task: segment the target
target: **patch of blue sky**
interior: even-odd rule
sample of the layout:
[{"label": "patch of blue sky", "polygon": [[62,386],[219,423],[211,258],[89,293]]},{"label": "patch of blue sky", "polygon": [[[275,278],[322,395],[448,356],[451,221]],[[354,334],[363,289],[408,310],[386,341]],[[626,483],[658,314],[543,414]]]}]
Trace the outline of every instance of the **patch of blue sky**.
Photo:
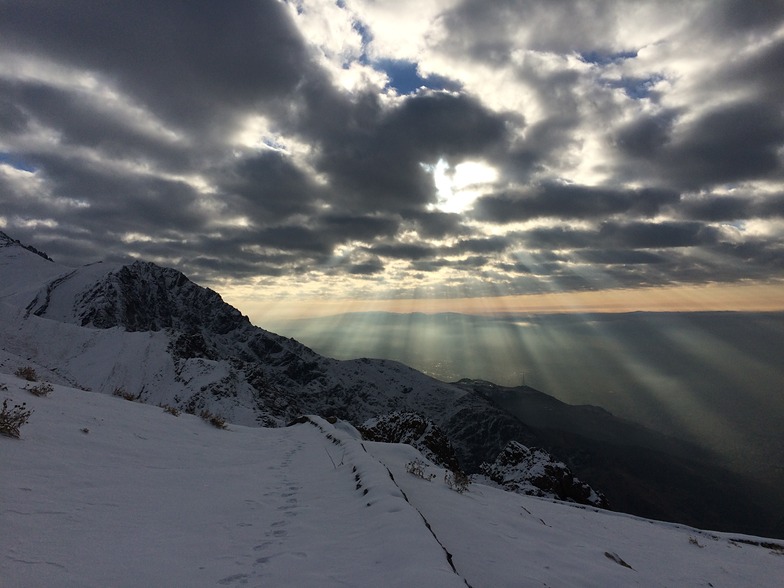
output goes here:
[{"label": "patch of blue sky", "polygon": [[641,100],[647,98],[651,98],[654,91],[654,86],[660,81],[664,79],[664,76],[657,74],[645,78],[623,77],[618,80],[607,80],[606,82],[609,87],[622,89],[629,97],[635,100]]},{"label": "patch of blue sky", "polygon": [[5,164],[22,171],[30,172],[34,172],[38,169],[22,157],[11,153],[0,152],[0,164]]},{"label": "patch of blue sky", "polygon": [[422,87],[434,90],[447,90],[456,91],[461,88],[460,84],[443,76],[433,75],[425,77],[420,75],[417,63],[405,60],[379,60],[373,64],[375,68],[384,71],[389,79],[388,86],[394,89],[401,95],[413,94]]},{"label": "patch of blue sky", "polygon": [[262,140],[262,144],[267,148],[276,151],[286,153],[287,151],[286,145],[282,142],[271,136],[265,136]]},{"label": "patch of blue sky", "polygon": [[368,60],[366,51],[368,46],[373,41],[373,36],[368,26],[358,20],[353,20],[352,27],[361,37],[363,50],[359,60],[363,64],[367,64]]},{"label": "patch of blue sky", "polygon": [[[435,90],[444,90],[457,91],[461,89],[461,85],[453,80],[442,76],[434,75],[423,77],[419,74],[418,63],[406,60],[382,59],[371,60],[368,56],[367,48],[373,42],[373,35],[369,27],[361,21],[354,19],[351,26],[361,37],[363,50],[358,60],[362,65],[368,65],[387,74],[389,79],[388,87],[395,89],[401,95],[406,95],[414,93],[422,87]],[[345,9],[345,3],[341,0],[337,0],[337,6]],[[351,65],[344,62],[343,67],[347,68]]]}]

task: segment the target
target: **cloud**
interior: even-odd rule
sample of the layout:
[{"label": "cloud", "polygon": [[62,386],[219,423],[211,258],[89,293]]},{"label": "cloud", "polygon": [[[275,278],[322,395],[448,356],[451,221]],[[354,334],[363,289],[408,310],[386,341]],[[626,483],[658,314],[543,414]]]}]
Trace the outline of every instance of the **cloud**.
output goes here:
[{"label": "cloud", "polygon": [[586,248],[601,249],[605,248],[616,249],[624,248],[631,249],[655,249],[689,247],[716,244],[720,239],[719,231],[713,227],[697,222],[676,221],[656,222],[620,222],[606,221],[593,228],[570,228],[561,226],[549,228],[537,228],[523,233],[524,240],[531,249],[582,249]]},{"label": "cloud", "polygon": [[423,245],[402,243],[400,244],[380,244],[367,249],[378,256],[389,258],[416,260],[433,256],[435,252],[434,248]]},{"label": "cloud", "polygon": [[656,215],[664,205],[671,204],[679,200],[681,195],[670,190],[651,188],[636,190],[622,190],[607,188],[598,188],[562,183],[549,182],[531,188],[525,192],[507,192],[485,196],[476,203],[474,211],[476,218],[497,223],[505,223],[542,218],[593,219],[622,214],[632,214],[636,217],[651,217]]},{"label": "cloud", "polygon": [[372,275],[381,273],[384,268],[383,264],[377,259],[373,259],[365,262],[347,265],[347,272],[354,275]]},{"label": "cloud", "polygon": [[632,159],[637,159],[650,170],[646,175],[665,178],[670,185],[685,190],[709,189],[719,185],[753,179],[776,179],[781,177],[782,165],[780,151],[784,145],[784,114],[779,106],[771,103],[746,101],[723,105],[707,112],[690,122],[678,124],[669,112],[637,121],[620,130],[616,144],[622,153]]},{"label": "cloud", "polygon": [[413,222],[416,232],[424,238],[428,238],[441,239],[447,236],[458,235],[467,233],[472,231],[464,223],[464,217],[456,213],[450,213],[433,210],[425,211],[412,211],[407,213],[407,219]]},{"label": "cloud", "polygon": [[279,152],[267,150],[238,160],[231,168],[218,170],[224,176],[219,179],[218,190],[226,199],[232,199],[232,209],[247,216],[254,223],[278,223],[295,215],[312,214],[316,202],[321,196],[322,191],[309,175],[300,169],[287,157]]},{"label": "cloud", "polygon": [[685,199],[675,212],[685,219],[719,222],[740,221],[750,219],[768,219],[784,217],[784,192],[760,197],[753,197],[729,195],[706,195]]},{"label": "cloud", "polygon": [[435,202],[435,191],[432,178],[422,167],[422,163],[436,163],[440,157],[466,158],[479,157],[504,146],[506,139],[506,127],[504,118],[491,112],[474,99],[463,95],[424,91],[403,100],[390,109],[381,109],[378,105],[368,109],[369,115],[336,128],[319,129],[320,134],[309,133],[321,144],[314,166],[329,178],[336,204],[350,209],[369,213],[399,211],[407,217],[423,218],[427,205]]},{"label": "cloud", "polygon": [[[370,1],[114,2],[10,0],[0,6],[0,229],[70,264],[138,256],[177,267],[209,284],[252,287],[263,282],[266,292],[292,292],[291,279],[304,291],[349,296],[423,292],[490,294],[690,281],[777,280],[784,278],[781,261],[784,236],[784,112],[781,108],[784,8],[776,1],[705,0],[636,2],[511,0],[489,3],[476,0],[407,0],[392,4]],[[466,163],[490,172],[485,180],[461,183],[453,171]],[[451,202],[458,195],[474,209]]]},{"label": "cloud", "polygon": [[178,126],[190,130],[214,123],[223,111],[254,105],[262,105],[266,100],[284,97],[296,88],[309,64],[304,43],[283,5],[276,2],[237,2],[230,9],[207,1],[161,3],[149,0],[130,3],[109,1],[98,4],[78,0],[64,4],[32,0],[4,3],[0,27],[5,46],[17,53],[51,56],[58,62],[114,80],[121,91]]},{"label": "cloud", "polygon": [[663,255],[647,251],[633,250],[621,250],[587,250],[581,251],[577,254],[577,258],[585,262],[597,264],[618,265],[658,264],[667,261]]}]

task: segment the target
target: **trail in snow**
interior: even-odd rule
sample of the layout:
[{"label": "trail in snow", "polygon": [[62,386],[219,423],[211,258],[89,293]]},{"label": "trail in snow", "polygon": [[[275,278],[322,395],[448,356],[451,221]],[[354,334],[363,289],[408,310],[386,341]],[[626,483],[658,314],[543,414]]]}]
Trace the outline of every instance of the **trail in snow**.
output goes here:
[{"label": "trail in snow", "polygon": [[[4,586],[126,586],[155,585],[209,586],[222,585],[281,586],[410,586],[422,581],[433,586],[465,586],[452,572],[418,515],[398,495],[390,480],[377,479],[370,494],[357,489],[354,470],[368,472],[368,463],[357,464],[319,430],[307,424],[281,429],[233,427],[223,432],[190,415],[170,416],[158,408],[58,386],[49,398],[36,398],[20,388],[23,383],[11,377],[2,377],[9,389],[0,393],[28,403],[36,412],[22,431],[23,440],[0,438],[1,496],[0,576]],[[371,457],[353,452],[352,456],[381,468]],[[334,467],[326,452],[335,455]]]},{"label": "trail in snow", "polygon": [[[775,587],[784,576],[784,547],[779,542],[714,533],[526,497],[474,483],[466,494],[456,494],[443,483],[443,470],[428,465],[437,478],[429,482],[406,473],[405,464],[422,455],[408,445],[361,442],[352,426],[312,417],[313,422],[282,429],[249,428],[233,425],[221,431],[191,415],[172,416],[155,407],[57,385],[49,397],[37,398],[22,388],[27,383],[0,373],[0,397],[24,401],[35,410],[19,441],[0,437],[0,575],[3,587],[208,586],[387,586],[482,587],[517,586],[678,586]],[[455,570],[450,567],[444,552],[451,554]]]}]

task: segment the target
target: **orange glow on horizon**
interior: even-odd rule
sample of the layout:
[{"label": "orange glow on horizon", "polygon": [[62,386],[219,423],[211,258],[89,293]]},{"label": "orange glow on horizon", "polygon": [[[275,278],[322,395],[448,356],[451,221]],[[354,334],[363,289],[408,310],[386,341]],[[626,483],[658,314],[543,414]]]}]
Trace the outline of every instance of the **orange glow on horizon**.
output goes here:
[{"label": "orange glow on horizon", "polygon": [[322,317],[351,312],[425,313],[430,314],[449,312],[479,315],[584,313],[665,312],[737,311],[756,312],[784,311],[784,283],[772,284],[719,284],[657,287],[580,292],[574,292],[467,298],[427,298],[335,300],[304,299],[298,300],[261,300],[246,296],[236,296],[226,293],[224,298],[250,317],[254,324],[263,325],[265,319],[289,320]]}]

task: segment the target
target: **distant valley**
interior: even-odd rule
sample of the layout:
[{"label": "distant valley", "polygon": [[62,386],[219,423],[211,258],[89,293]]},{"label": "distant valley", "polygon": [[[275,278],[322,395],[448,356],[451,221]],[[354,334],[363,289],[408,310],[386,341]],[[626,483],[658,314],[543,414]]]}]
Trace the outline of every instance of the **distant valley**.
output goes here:
[{"label": "distant valley", "polygon": [[[592,406],[572,406],[529,387],[505,388],[484,380],[470,379],[446,383],[389,359],[330,359],[296,341],[257,327],[216,293],[195,284],[178,271],[142,261],[124,265],[98,263],[73,269],[62,266],[0,233],[0,315],[1,321],[0,372],[11,374],[28,365],[45,380],[198,414],[216,415],[233,424],[280,427],[307,413],[344,419],[356,426],[387,414],[418,413],[444,434],[460,465],[469,475],[481,471],[483,463],[492,463],[511,442],[548,451],[584,482],[607,496],[611,508],[658,519],[682,522],[699,527],[771,536],[784,536],[784,514],[766,485],[730,473],[706,449],[666,436]],[[572,499],[570,472],[564,479],[537,482],[560,499]],[[477,354],[493,353],[487,338],[477,337],[470,348]],[[555,474],[562,466],[554,465],[548,470]],[[392,328],[387,334],[393,342],[396,334]],[[373,355],[371,346],[362,355]]]},{"label": "distant valley", "polygon": [[[524,383],[568,403],[597,405],[616,415],[709,451],[739,473],[765,481],[773,487],[784,488],[784,439],[780,424],[784,416],[784,313],[706,313],[563,314],[489,317],[454,314],[357,313],[297,321],[271,321],[268,328],[291,335],[321,353],[341,359],[366,355],[398,360],[442,380],[482,379],[513,388]],[[507,409],[513,400],[504,400]]]}]

